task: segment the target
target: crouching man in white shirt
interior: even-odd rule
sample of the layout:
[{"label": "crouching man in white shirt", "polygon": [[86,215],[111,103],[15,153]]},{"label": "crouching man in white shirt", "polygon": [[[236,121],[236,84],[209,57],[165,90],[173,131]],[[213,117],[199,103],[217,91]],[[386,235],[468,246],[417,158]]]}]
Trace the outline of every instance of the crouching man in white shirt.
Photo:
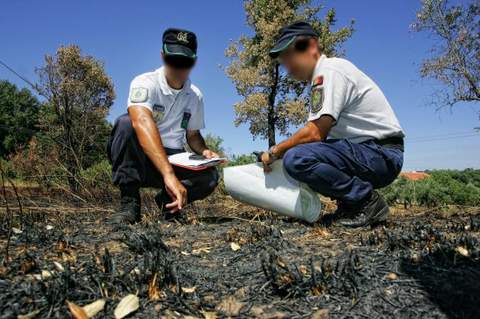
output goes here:
[{"label": "crouching man in white shirt", "polygon": [[197,171],[172,166],[166,156],[184,151],[185,139],[192,151],[207,158],[219,157],[216,153],[208,149],[200,132],[205,127],[203,98],[199,89],[190,82],[189,75],[196,61],[197,41],[194,32],[177,29],[167,29],[163,36],[162,55],[164,66],[152,72],[145,73],[135,77],[131,83],[128,101],[128,114],[121,115],[115,122],[108,145],[108,155],[112,165],[113,183],[119,187],[121,192],[120,209],[111,217],[111,223],[118,224],[136,223],[141,220],[139,188],[144,187],[154,187],[162,189],[155,198],[156,203],[165,213],[166,219],[179,216],[182,209],[186,204],[204,198],[213,192],[218,182],[218,171],[214,168]]},{"label": "crouching man in white shirt", "polygon": [[344,59],[326,57],[318,47],[318,33],[306,22],[297,22],[281,29],[276,43],[270,52],[270,56],[277,59],[296,80],[311,81],[310,93],[309,116],[306,125],[285,141],[273,147],[261,156],[266,171],[270,170],[269,165],[278,158],[283,158],[284,167],[291,177],[305,183],[319,193],[337,200],[338,207],[333,220],[346,227],[374,226],[385,222],[390,210],[382,197],[375,189],[387,186],[394,181],[400,172],[403,164],[403,131],[389,103],[380,89],[370,78],[350,62]]}]

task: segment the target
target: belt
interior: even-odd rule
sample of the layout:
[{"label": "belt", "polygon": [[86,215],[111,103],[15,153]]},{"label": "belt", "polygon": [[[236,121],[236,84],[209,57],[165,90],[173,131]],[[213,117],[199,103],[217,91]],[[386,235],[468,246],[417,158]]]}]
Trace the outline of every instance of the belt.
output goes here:
[{"label": "belt", "polygon": [[404,141],[403,137],[395,136],[391,136],[393,137],[389,137],[382,139],[374,139],[373,141],[377,144],[383,147],[398,149],[402,151],[404,151]]}]

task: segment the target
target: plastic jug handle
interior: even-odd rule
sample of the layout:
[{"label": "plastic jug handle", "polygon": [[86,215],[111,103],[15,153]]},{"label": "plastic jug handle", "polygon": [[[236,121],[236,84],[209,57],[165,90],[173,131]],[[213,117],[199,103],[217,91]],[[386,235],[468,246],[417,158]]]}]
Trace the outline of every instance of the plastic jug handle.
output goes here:
[{"label": "plastic jug handle", "polygon": [[263,153],[262,151],[254,151],[252,154],[256,156],[256,161],[258,162],[262,162],[261,157]]}]

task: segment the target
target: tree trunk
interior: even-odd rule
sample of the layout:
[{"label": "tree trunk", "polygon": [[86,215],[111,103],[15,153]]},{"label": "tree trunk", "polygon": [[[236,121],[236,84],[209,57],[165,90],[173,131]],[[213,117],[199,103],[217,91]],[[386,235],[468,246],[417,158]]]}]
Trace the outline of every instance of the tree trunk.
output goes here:
[{"label": "tree trunk", "polygon": [[275,145],[276,145],[275,134],[275,125],[274,110],[274,106],[270,104],[269,103],[268,120],[268,129],[267,133],[268,139],[268,146],[269,148]]},{"label": "tree trunk", "polygon": [[[68,179],[69,188],[72,193],[76,194],[78,192],[79,188],[79,186],[77,182],[76,177],[72,176],[69,175],[67,179]],[[70,174],[75,174],[72,172],[70,172]]]},{"label": "tree trunk", "polygon": [[268,100],[268,104],[267,127],[267,135],[269,148],[276,144],[275,137],[275,126],[276,122],[275,105],[275,98],[277,93],[277,89],[279,73],[279,66],[278,62],[275,66],[273,77],[274,81],[273,81]]}]

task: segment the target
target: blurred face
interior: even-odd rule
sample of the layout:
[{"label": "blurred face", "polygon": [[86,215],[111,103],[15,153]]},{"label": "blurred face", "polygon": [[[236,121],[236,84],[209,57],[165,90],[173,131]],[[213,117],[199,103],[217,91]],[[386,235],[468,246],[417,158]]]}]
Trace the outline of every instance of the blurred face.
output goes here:
[{"label": "blurred face", "polygon": [[188,79],[191,72],[195,64],[196,60],[188,57],[177,55],[166,55],[162,53],[162,57],[164,61],[165,66],[167,75],[170,80],[184,84]]},{"label": "blurred face", "polygon": [[294,79],[302,81],[310,81],[317,61],[320,56],[316,39],[311,38],[297,41],[287,49],[280,53],[278,59],[279,63],[283,65]]}]

